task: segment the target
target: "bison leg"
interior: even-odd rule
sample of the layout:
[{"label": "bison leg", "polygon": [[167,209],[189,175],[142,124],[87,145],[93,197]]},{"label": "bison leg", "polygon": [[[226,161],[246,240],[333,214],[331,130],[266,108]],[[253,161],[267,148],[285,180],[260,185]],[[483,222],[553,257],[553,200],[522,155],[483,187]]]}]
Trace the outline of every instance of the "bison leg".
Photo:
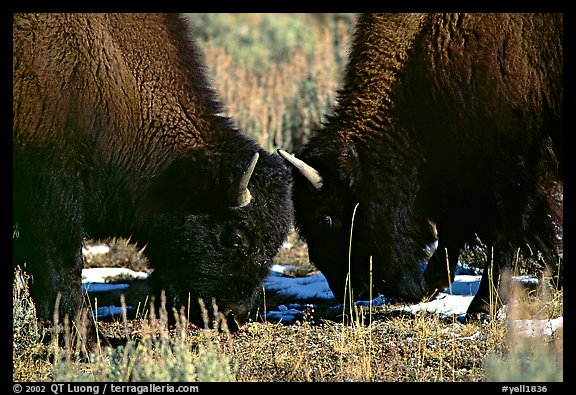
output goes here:
[{"label": "bison leg", "polygon": [[81,287],[81,281],[82,259],[80,241],[74,243],[57,243],[58,237],[51,237],[24,225],[21,232],[21,240],[16,240],[15,256],[21,257],[20,263],[31,276],[30,293],[35,303],[37,315],[39,319],[52,321],[58,294],[60,294],[60,302],[58,308],[60,320],[67,314],[74,319],[82,304],[83,298]]},{"label": "bison leg", "polygon": [[494,247],[492,248],[488,247],[488,257],[480,282],[479,288],[467,310],[466,318],[471,318],[480,314],[486,314],[493,316],[499,307],[503,304],[507,303],[509,294],[511,287],[511,273],[509,269],[514,258],[515,249],[511,248],[502,248]]},{"label": "bison leg", "polygon": [[57,171],[46,166],[42,171],[38,171],[39,166],[31,166],[25,161],[15,161],[14,171],[13,208],[14,220],[19,229],[19,235],[13,239],[13,265],[19,265],[31,276],[30,293],[35,303],[37,318],[52,322],[58,293],[61,299],[58,308],[60,320],[67,314],[72,319],[77,318],[83,299],[81,287],[81,272],[83,264],[81,251],[82,233],[82,218],[80,206],[78,176],[66,175],[66,171]]}]

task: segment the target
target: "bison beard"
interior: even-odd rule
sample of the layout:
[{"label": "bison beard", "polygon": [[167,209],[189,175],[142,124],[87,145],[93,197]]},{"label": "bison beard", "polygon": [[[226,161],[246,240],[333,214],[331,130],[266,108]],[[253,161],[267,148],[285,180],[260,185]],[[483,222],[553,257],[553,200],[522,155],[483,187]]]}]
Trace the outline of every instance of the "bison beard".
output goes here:
[{"label": "bison beard", "polygon": [[[315,131],[297,159],[282,151],[278,152],[293,165],[296,224],[308,244],[311,260],[324,273],[335,296],[341,298],[349,274],[355,297],[369,295],[369,260],[373,258],[373,292],[414,302],[448,285],[462,248],[480,240],[487,245],[489,257],[478,292],[467,313],[489,312],[489,272],[495,285],[516,260],[518,250],[556,268],[561,256],[562,205],[552,194],[562,191],[562,61],[562,16],[530,14],[367,14],[359,17],[338,103],[321,128]],[[348,252],[352,212],[357,203],[359,208],[353,226],[350,270],[348,274]],[[425,247],[437,238],[438,247],[425,268]],[[507,292],[507,284],[500,284],[501,297]]]},{"label": "bison beard", "polygon": [[166,289],[169,308],[185,306],[191,300],[192,321],[203,324],[196,301],[201,297],[209,307],[213,298],[221,311],[244,319],[293,221],[289,173],[281,159],[262,150],[257,144],[234,128],[231,120],[218,115],[223,110],[205,75],[203,64],[185,19],[179,15],[126,14],[29,14],[13,16],[13,112],[13,219],[21,234],[14,241],[14,264],[23,265],[32,277],[31,291],[39,318],[51,320],[58,292],[62,295],[59,312],[75,318],[82,306],[81,279],[82,261],[81,248],[83,237],[100,238],[110,236],[128,237],[145,248],[153,270],[151,281],[156,295]]}]

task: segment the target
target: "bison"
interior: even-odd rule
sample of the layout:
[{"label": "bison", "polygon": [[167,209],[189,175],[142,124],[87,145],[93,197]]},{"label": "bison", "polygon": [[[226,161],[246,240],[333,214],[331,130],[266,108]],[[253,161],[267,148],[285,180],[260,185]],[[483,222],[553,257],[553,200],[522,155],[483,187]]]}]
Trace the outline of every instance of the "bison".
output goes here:
[{"label": "bison", "polygon": [[85,237],[100,238],[110,236],[129,237],[144,249],[153,270],[150,281],[155,295],[165,289],[169,308],[190,305],[190,320],[202,324],[199,298],[209,306],[213,297],[221,311],[241,321],[245,319],[274,258],[293,223],[289,169],[281,158],[266,152],[234,126],[233,120],[222,115],[223,105],[210,84],[200,52],[193,41],[188,21],[181,15],[120,14],[29,14],[13,16],[13,220],[20,233],[14,240],[14,264],[24,265],[32,277],[31,292],[40,319],[51,319],[58,293],[62,294],[59,312],[76,318],[84,299],[81,290],[82,242]]},{"label": "bison", "polygon": [[[488,248],[488,258],[479,290],[468,309],[468,317],[488,311],[490,280],[497,281],[516,259],[517,248],[552,265],[560,263],[561,244],[556,231],[562,227],[562,205],[555,200],[552,191],[562,189],[563,19],[559,14],[366,14],[358,17],[350,53],[337,103],[322,125],[314,132],[297,158],[279,149],[279,153],[293,165],[296,225],[307,242],[311,261],[323,272],[335,296],[341,299],[349,278],[355,297],[368,296],[371,291],[413,302],[448,286],[462,248],[482,241]],[[425,247],[437,241],[438,247],[430,258]],[[508,288],[502,283],[502,298]]]}]

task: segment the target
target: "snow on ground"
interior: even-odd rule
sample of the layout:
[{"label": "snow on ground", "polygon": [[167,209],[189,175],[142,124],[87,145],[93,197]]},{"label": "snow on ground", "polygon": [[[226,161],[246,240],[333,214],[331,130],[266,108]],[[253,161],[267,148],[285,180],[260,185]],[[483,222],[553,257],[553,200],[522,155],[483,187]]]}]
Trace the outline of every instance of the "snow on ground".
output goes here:
[{"label": "snow on ground", "polygon": [[554,319],[540,320],[514,320],[514,326],[517,333],[523,335],[527,337],[534,337],[543,334],[547,336],[552,336],[558,329],[563,328],[563,317],[559,317]]},{"label": "snow on ground", "polygon": [[[341,309],[343,305],[336,302],[323,275],[319,272],[305,277],[284,277],[284,270],[290,270],[291,266],[279,265],[274,265],[264,283],[265,290],[287,297],[293,298],[294,303],[282,304],[266,312],[266,319],[290,324],[303,315],[302,311],[308,306],[321,301],[328,303],[333,302],[333,309]],[[410,305],[404,305],[403,310],[414,313],[424,310],[444,316],[463,316],[479,286],[480,275],[457,274],[450,288],[440,293],[432,300]],[[104,292],[127,289],[129,284],[105,284],[108,278],[121,275],[141,279],[147,278],[148,274],[121,268],[91,268],[83,270],[83,289],[91,293]],[[512,323],[520,335],[535,336],[539,334],[551,335],[557,330],[563,326],[563,317],[550,320],[516,320]],[[111,315],[121,315],[121,306],[104,306],[97,309],[97,316],[101,318]],[[387,302],[385,297],[379,296],[370,302],[374,306],[379,306]],[[367,306],[370,301],[356,301],[356,304]],[[519,281],[529,282],[535,280],[530,278],[518,278]]]},{"label": "snow on ground", "polygon": [[438,294],[433,300],[421,302],[422,303],[405,306],[403,310],[415,313],[422,310],[439,314],[441,316],[452,316],[450,315],[462,316],[465,314],[468,307],[479,287],[481,275],[455,275],[454,281],[449,288]]},{"label": "snow on ground", "polygon": [[[322,300],[328,301],[333,300],[335,309],[339,309],[343,306],[337,303],[323,275],[318,273],[305,277],[292,278],[283,276],[284,270],[291,270],[290,266],[274,265],[264,283],[265,290],[274,291],[283,296],[291,296],[296,303],[278,306],[278,310],[267,311],[266,319],[281,320],[285,323],[292,323],[297,316],[301,314],[307,300],[313,301]],[[443,316],[452,315],[464,315],[473,297],[477,291],[481,275],[456,275],[451,288],[442,292],[433,300],[416,304],[404,306],[404,310],[414,313],[421,310],[437,313]],[[379,306],[387,302],[384,296],[378,296],[371,302],[372,306]],[[369,306],[370,301],[356,301],[356,305]]]},{"label": "snow on ground", "polygon": [[136,272],[130,269],[124,268],[91,268],[89,269],[83,269],[82,275],[83,283],[89,284],[96,283],[105,283],[109,279],[113,277],[124,276],[131,278],[140,279],[144,279],[148,277],[148,274],[143,272]]},{"label": "snow on ground", "polygon": [[335,299],[329,287],[324,276],[320,273],[313,274],[305,277],[296,277],[292,278],[284,276],[284,271],[294,268],[287,265],[273,265],[268,276],[263,283],[266,290],[274,291],[283,296],[291,296],[298,300],[325,299]]},{"label": "snow on ground", "polygon": [[[124,278],[141,279],[147,278],[149,274],[142,272],[138,272],[125,268],[90,268],[82,270],[82,289],[83,293],[87,292],[91,294],[125,290],[129,287],[129,284],[119,283],[106,283],[112,278],[120,276]],[[121,306],[102,306],[97,308],[96,313],[96,318],[121,315],[122,311]],[[127,306],[129,311],[135,307]]]},{"label": "snow on ground", "polygon": [[[282,322],[286,324],[292,323],[302,315],[303,310],[310,306],[315,307],[315,303],[333,304],[330,308],[341,309],[343,305],[336,301],[323,275],[319,272],[303,277],[287,277],[284,272],[291,272],[294,268],[288,265],[273,265],[268,276],[263,283],[265,291],[274,293],[283,297],[292,299],[293,303],[281,304],[277,306],[266,306],[265,319],[273,321]],[[405,305],[401,309],[413,313],[423,310],[438,314],[442,316],[463,316],[478,289],[481,276],[466,267],[459,266],[451,287],[438,294],[434,299],[415,304]],[[145,279],[149,274],[142,272],[137,272],[124,268],[89,268],[82,271],[82,279],[83,290],[91,294],[116,290],[125,290],[130,285],[121,283],[111,284],[106,283],[112,277],[122,276],[126,278]],[[520,334],[531,336],[538,334],[545,334],[550,335],[563,326],[563,317],[551,320],[516,320],[512,323]],[[121,315],[121,306],[104,306],[97,309],[97,316],[101,318],[111,315]],[[371,301],[356,301],[356,305],[366,305],[379,306],[388,302],[384,296],[379,296]],[[519,282],[528,283],[537,283],[537,279],[523,276],[514,278]],[[85,253],[106,253],[105,249],[98,250],[93,248]],[[128,305],[129,310],[135,308]]]}]

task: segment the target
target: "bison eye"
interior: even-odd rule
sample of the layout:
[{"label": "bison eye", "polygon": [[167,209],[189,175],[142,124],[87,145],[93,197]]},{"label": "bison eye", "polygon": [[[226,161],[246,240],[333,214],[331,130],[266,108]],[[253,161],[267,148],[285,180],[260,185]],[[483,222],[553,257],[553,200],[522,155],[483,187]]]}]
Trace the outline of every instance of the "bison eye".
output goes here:
[{"label": "bison eye", "polygon": [[221,240],[222,244],[230,248],[238,248],[243,249],[248,247],[248,241],[243,231],[236,229],[231,230],[227,230],[223,232],[221,236]]},{"label": "bison eye", "polygon": [[241,247],[242,245],[242,236],[238,233],[233,233],[230,237],[230,244],[234,247]]},{"label": "bison eye", "polygon": [[328,229],[332,228],[333,224],[332,218],[329,216],[324,216],[320,221],[320,225],[324,228]]}]

